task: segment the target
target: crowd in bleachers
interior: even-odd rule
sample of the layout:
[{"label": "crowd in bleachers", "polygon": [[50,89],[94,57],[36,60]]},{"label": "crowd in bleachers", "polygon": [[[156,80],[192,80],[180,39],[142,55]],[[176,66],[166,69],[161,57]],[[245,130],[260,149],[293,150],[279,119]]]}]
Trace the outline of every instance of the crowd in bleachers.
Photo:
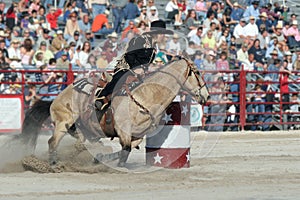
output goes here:
[{"label": "crowd in bleachers", "polygon": [[[102,68],[106,68],[115,58],[121,54],[129,40],[136,35],[149,31],[149,24],[161,18],[169,23],[168,28],[176,30],[175,35],[166,35],[160,36],[156,45],[157,55],[149,70],[154,70],[171,60],[183,54],[188,54],[193,60],[199,70],[209,70],[205,77],[212,93],[222,91],[239,92],[239,86],[235,83],[239,78],[237,73],[227,73],[223,70],[242,70],[257,71],[257,73],[247,75],[247,81],[259,81],[247,85],[247,92],[258,92],[247,96],[250,105],[246,107],[248,112],[270,112],[274,107],[262,104],[250,104],[250,102],[259,102],[274,101],[266,91],[281,92],[284,102],[290,102],[289,87],[288,79],[297,80],[300,67],[300,36],[298,28],[297,15],[290,12],[290,8],[278,2],[247,0],[170,0],[163,8],[163,13],[159,13],[160,1],[150,0],[59,0],[56,8],[53,0],[21,0],[8,5],[0,1],[0,69],[4,70],[21,69],[32,70],[40,70],[40,73],[28,73],[26,77],[27,81],[47,83],[64,81],[64,74],[48,72],[55,69],[69,70],[69,65],[74,70],[86,70]],[[211,104],[240,102],[237,94],[227,95],[219,94],[212,97]],[[0,84],[0,92],[6,94],[20,92],[20,84]],[[16,73],[8,72],[0,73],[1,82],[18,82],[22,78]],[[238,116],[226,118],[210,116],[207,123],[223,122],[227,120],[235,123],[239,122]],[[269,120],[268,115],[249,115],[247,120],[261,123]],[[58,85],[54,84],[41,89],[40,93],[59,93],[60,89]],[[182,36],[187,36],[188,47],[182,44]],[[239,112],[239,106],[235,105],[229,109]],[[291,110],[292,105],[286,104],[284,110]],[[268,130],[269,126],[252,126]],[[269,84],[263,81],[279,82]],[[211,130],[221,129],[217,126]],[[295,93],[294,100],[298,97]],[[206,112],[214,112],[210,109]],[[237,128],[233,125],[232,130]]]}]

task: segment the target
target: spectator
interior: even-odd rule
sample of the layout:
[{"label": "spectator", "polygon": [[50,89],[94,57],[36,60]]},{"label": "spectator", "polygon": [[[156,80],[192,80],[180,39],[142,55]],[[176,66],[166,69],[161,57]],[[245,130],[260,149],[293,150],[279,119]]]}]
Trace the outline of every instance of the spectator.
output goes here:
[{"label": "spectator", "polygon": [[[223,51],[222,53],[221,51],[220,58],[217,60],[216,64],[216,68],[218,71],[226,71],[230,69],[229,66],[229,62],[227,60],[227,53]],[[221,72],[221,76],[222,76],[224,81],[230,81],[230,77],[229,75],[231,74],[224,72],[226,73],[222,72]]]},{"label": "spectator", "polygon": [[16,3],[12,3],[11,5],[6,12],[6,25],[11,31],[16,24],[17,18],[17,5]]},{"label": "spectator", "polygon": [[106,53],[103,51],[102,51],[100,56],[98,58],[96,62],[96,65],[98,69],[105,69],[108,65],[108,63],[106,57]]},{"label": "spectator", "polygon": [[[145,21],[147,24],[149,22],[147,14],[147,7],[145,6],[143,6],[141,10],[141,14],[140,15],[137,19],[139,21]],[[154,13],[157,14],[157,12]],[[156,15],[155,17],[157,17]]]},{"label": "spectator", "polygon": [[77,48],[81,46],[82,46],[82,42],[80,38],[80,34],[79,31],[76,30],[74,33],[73,37],[70,37],[67,42],[69,44],[72,42],[74,42],[76,46],[75,48]]},{"label": "spectator", "polygon": [[228,9],[225,9],[225,13],[224,11],[221,22],[222,25],[224,26],[228,25],[231,26],[235,27],[233,26],[239,22],[237,21],[232,19],[231,15],[232,11],[229,7]]},{"label": "spectator", "polygon": [[[23,18],[21,20],[21,24],[20,25],[21,29],[27,29],[30,27],[28,27],[30,22],[29,21],[29,14],[28,13],[24,13],[23,16]],[[1,25],[2,23],[2,17],[1,19]]]},{"label": "spectator", "polygon": [[244,30],[245,34],[248,39],[253,39],[253,40],[257,38],[259,32],[258,29],[257,25],[255,23],[255,18],[254,16],[250,16],[250,22],[245,26]]},{"label": "spectator", "polygon": [[37,17],[37,11],[35,10],[33,10],[30,19],[29,17],[29,22],[30,22],[28,26],[31,31],[35,33],[38,33],[40,26],[40,22]]},{"label": "spectator", "polygon": [[151,22],[159,20],[158,13],[156,6],[151,6],[150,11],[150,13],[148,13],[147,18],[148,21]]},{"label": "spectator", "polygon": [[12,44],[8,50],[9,59],[15,58],[20,59],[21,59],[21,54],[19,46],[20,45],[20,41],[16,39],[12,41]]},{"label": "spectator", "polygon": [[264,29],[262,32],[260,32],[257,38],[260,40],[260,45],[261,49],[265,52],[266,51],[270,41],[270,38],[267,30]]},{"label": "spectator", "polygon": [[186,26],[187,32],[188,33],[193,30],[197,29],[198,27],[199,22],[197,20],[196,11],[192,9],[193,10],[189,10],[185,20],[184,22]]},{"label": "spectator", "polygon": [[231,19],[238,22],[239,21],[240,21],[243,15],[244,11],[239,5],[238,2],[236,2],[233,4],[233,8],[231,14]]},{"label": "spectator", "polygon": [[113,25],[114,29],[109,33],[107,34],[109,34],[114,31],[117,33],[119,33],[123,30],[122,29],[121,25],[124,17],[123,13],[123,9],[126,5],[128,1],[129,0],[111,0],[113,16],[114,16],[114,20]]},{"label": "spectator", "polygon": [[50,25],[50,28],[55,31],[57,31],[58,27],[57,23],[58,19],[58,17],[62,14],[62,10],[60,9],[55,10],[57,9],[53,7],[50,8],[50,13],[47,14],[46,17],[47,20]]},{"label": "spectator", "polygon": [[36,101],[37,100],[39,99],[38,95],[36,93],[36,85],[30,84],[26,87],[25,86],[24,95],[24,101],[25,109],[29,108],[28,107],[33,105]]},{"label": "spectator", "polygon": [[255,39],[253,43],[253,44],[248,51],[248,54],[252,53],[253,55],[254,53],[254,58],[256,62],[263,63],[263,59],[265,55],[263,53],[262,49],[260,47],[260,43],[259,39]]},{"label": "spectator", "polygon": [[105,12],[107,6],[109,6],[109,1],[107,0],[94,0],[92,1],[88,1],[89,6],[90,10],[91,12],[92,10],[92,15],[94,19],[97,15],[102,14]]},{"label": "spectator", "polygon": [[40,27],[43,29],[47,29],[49,30],[51,28],[49,23],[47,21],[45,14],[46,13],[45,8],[44,6],[40,6],[40,8],[39,8],[37,17],[40,23]]},{"label": "spectator", "polygon": [[124,6],[124,10],[123,8],[125,22],[124,27],[127,27],[130,21],[134,21],[135,18],[139,17],[140,13],[140,12],[136,4],[135,5],[135,0],[129,0],[125,7]]},{"label": "spectator", "polygon": [[28,9],[28,13],[31,14],[32,14],[32,12],[33,10],[38,11],[41,5],[40,4],[40,0],[33,0],[33,1],[30,5]]},{"label": "spectator", "polygon": [[85,35],[83,34],[87,33],[85,32],[89,30],[90,32],[91,28],[91,23],[89,22],[89,18],[88,14],[84,13],[81,20],[78,21],[79,29],[80,29],[79,31],[82,37],[83,36]]},{"label": "spectator", "polygon": [[195,34],[190,37],[190,41],[195,43],[195,48],[201,48],[202,46],[202,41],[203,27],[201,26],[197,28],[197,30],[196,34]]},{"label": "spectator", "polygon": [[265,104],[263,104],[265,101],[265,97],[266,95],[264,90],[263,92],[261,85],[257,84],[254,89],[253,99],[254,105],[254,109],[255,113],[258,113],[255,118],[256,118],[256,122],[259,122],[257,123],[262,124],[264,119],[264,114],[263,114],[265,111]]},{"label": "spectator", "polygon": [[247,8],[244,13],[243,16],[246,20],[249,20],[251,16],[254,17],[254,20],[259,18],[259,13],[260,15],[259,11],[258,6],[259,8],[258,4],[259,6],[259,1],[254,0],[252,3],[252,5]]},{"label": "spectator", "polygon": [[293,66],[293,70],[300,72],[300,54],[298,54],[297,57],[296,61],[295,61]]},{"label": "spectator", "polygon": [[41,61],[45,64],[49,62],[51,58],[54,58],[54,56],[52,52],[53,51],[48,50],[47,47],[47,43],[46,41],[42,41],[40,44],[40,47],[39,48],[35,53],[33,57],[33,62],[36,63],[36,59],[35,59],[37,55],[37,54],[42,53],[43,60]]},{"label": "spectator", "polygon": [[30,31],[27,29],[25,29],[22,36],[20,41],[22,46],[23,44],[24,46],[24,42],[26,39],[30,39],[32,43],[32,45],[35,45],[35,41],[31,35],[30,36]]},{"label": "spectator", "polygon": [[84,36],[85,36],[82,40],[83,42],[87,41],[90,42],[92,49],[94,49],[96,44],[95,45],[95,41],[93,33],[89,30],[86,31]]},{"label": "spectator", "polygon": [[197,18],[197,20],[201,20],[201,21],[205,20],[206,17],[206,13],[208,9],[207,8],[206,2],[203,1],[205,0],[197,0],[195,4],[194,8],[196,12]]},{"label": "spectator", "polygon": [[215,50],[217,50],[216,40],[214,36],[213,38],[213,33],[210,29],[208,32],[207,30],[207,33],[203,40],[202,39],[203,48],[209,48]]},{"label": "spectator", "polygon": [[64,12],[62,21],[65,23],[66,23],[69,18],[69,16],[72,12],[73,8],[71,2],[68,2],[65,8],[65,11]]},{"label": "spectator", "polygon": [[111,34],[114,30],[110,25],[108,21],[108,17],[110,13],[108,10],[105,10],[104,14],[100,14],[95,17],[92,24],[92,32],[95,33],[105,35]]},{"label": "spectator", "polygon": [[275,31],[272,35],[272,37],[276,37],[279,43],[285,44],[286,42],[286,40],[282,31],[282,24],[277,24],[275,28]]},{"label": "spectator", "polygon": [[20,48],[21,62],[23,66],[23,68],[27,70],[28,69],[32,69],[35,67],[32,64],[33,57],[34,53],[35,53],[33,49],[32,40],[28,38],[24,40],[24,45]]},{"label": "spectator", "polygon": [[268,18],[267,14],[266,12],[262,12],[259,16],[259,19],[256,20],[256,24],[258,28],[260,31],[261,33],[262,31],[262,29],[266,29],[269,33],[270,32],[274,30],[274,28],[271,23],[267,20]]},{"label": "spectator", "polygon": [[49,30],[47,29],[43,29],[43,31],[42,35],[38,37],[36,44],[36,46],[42,44],[40,43],[45,42],[47,47],[50,47],[50,39],[51,39],[49,35]]},{"label": "spectator", "polygon": [[78,57],[79,57],[77,61],[76,62],[76,63],[79,67],[81,69],[90,69],[91,67],[89,63],[88,64],[88,60],[89,54],[91,50],[91,46],[89,42],[84,42],[81,50],[79,53]]},{"label": "spectator", "polygon": [[240,45],[245,42],[247,41],[245,41],[247,38],[247,33],[245,31],[246,20],[243,18],[242,18],[239,23],[239,24],[235,26],[233,33],[233,35],[234,35],[236,39],[236,43],[239,45]]},{"label": "spectator", "polygon": [[114,47],[112,49],[113,51],[118,50],[118,36],[116,32],[111,33],[113,34],[108,35],[108,39],[105,40],[103,47],[102,46],[103,51],[106,51],[108,46],[111,45]]},{"label": "spectator", "polygon": [[68,54],[69,55],[67,52],[63,52],[60,57],[60,58],[57,59],[57,61],[56,68],[59,69],[68,70],[69,68],[70,62],[68,58]]},{"label": "spectator", "polygon": [[170,0],[167,4],[165,8],[166,16],[167,19],[174,20],[174,26],[180,26],[182,24],[181,19],[181,10],[180,12],[177,4],[177,0]]},{"label": "spectator", "polygon": [[212,50],[211,49],[205,57],[203,61],[204,70],[216,70],[216,55],[214,51]]},{"label": "spectator", "polygon": [[74,37],[74,33],[77,31],[78,34],[80,30],[79,25],[77,19],[77,15],[74,11],[73,13],[71,13],[69,17],[71,18],[69,20],[68,18],[64,31],[64,38],[68,41],[73,35]]},{"label": "spectator", "polygon": [[300,36],[298,28],[298,24],[296,20],[295,19],[292,23],[292,26],[287,30],[288,42],[290,48],[292,48],[299,47],[300,45]]},{"label": "spectator", "polygon": [[150,28],[149,28],[147,23],[144,21],[140,21],[137,26],[138,30],[139,30],[139,34],[142,34],[146,32],[150,31]]},{"label": "spectator", "polygon": [[213,12],[209,12],[207,13],[207,17],[204,21],[203,24],[204,28],[209,28],[212,22],[214,22],[220,31],[222,28],[221,29],[221,25],[218,20],[219,19],[215,18],[215,16]]},{"label": "spectator", "polygon": [[67,43],[63,37],[63,32],[60,30],[57,31],[57,36],[54,38],[50,47],[50,50],[55,54],[59,51],[63,49],[67,44]]},{"label": "spectator", "polygon": [[106,55],[106,59],[109,64],[117,55],[117,51],[115,50],[113,50],[113,45],[111,44],[110,43],[107,47],[106,52],[105,50]]},{"label": "spectator", "polygon": [[179,36],[178,34],[174,34],[172,38],[173,39],[169,41],[167,45],[167,50],[171,55],[172,53],[173,57],[180,55],[182,50],[181,51],[181,46],[179,42]]},{"label": "spectator", "polygon": [[202,53],[200,51],[196,51],[195,53],[195,57],[194,62],[197,67],[198,70],[203,70],[204,66],[203,67],[203,62]]},{"label": "spectator", "polygon": [[247,63],[248,59],[248,45],[245,43],[244,43],[241,48],[237,51],[237,60],[241,62],[243,64]]},{"label": "spectator", "polygon": [[121,39],[124,39],[129,31],[130,32],[131,32],[135,34],[139,34],[139,30],[135,25],[134,21],[130,21],[128,26],[123,30]]},{"label": "spectator", "polygon": [[292,53],[289,51],[288,51],[284,53],[284,58],[287,62],[287,68],[289,71],[293,71],[293,66]]}]

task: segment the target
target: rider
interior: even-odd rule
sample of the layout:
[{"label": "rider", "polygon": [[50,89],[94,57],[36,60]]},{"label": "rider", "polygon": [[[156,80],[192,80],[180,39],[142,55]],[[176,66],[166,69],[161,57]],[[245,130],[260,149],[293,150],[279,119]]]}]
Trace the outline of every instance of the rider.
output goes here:
[{"label": "rider", "polygon": [[[115,68],[115,73],[111,82],[110,81],[97,97],[95,104],[96,108],[101,111],[108,105],[106,101],[109,101],[109,97],[112,93],[117,83],[121,77],[125,80],[130,74],[134,76],[135,74],[132,70],[145,65],[149,65],[154,59],[156,55],[156,51],[153,45],[153,35],[162,34],[172,34],[173,32],[169,30],[166,30],[166,26],[165,22],[161,20],[157,20],[152,22],[150,31],[131,39],[124,54],[118,62]],[[126,77],[123,75],[127,73]]]}]

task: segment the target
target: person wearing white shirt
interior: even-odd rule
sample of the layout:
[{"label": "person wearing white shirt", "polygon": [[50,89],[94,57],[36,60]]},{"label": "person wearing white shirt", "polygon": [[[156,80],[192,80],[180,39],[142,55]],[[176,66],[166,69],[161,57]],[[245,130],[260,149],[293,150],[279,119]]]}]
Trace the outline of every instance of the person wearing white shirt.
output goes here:
[{"label": "person wearing white shirt", "polygon": [[256,39],[259,33],[258,27],[257,26],[255,22],[255,18],[254,16],[250,16],[250,20],[248,24],[245,26],[244,30],[247,37],[247,38],[252,39]]},{"label": "person wearing white shirt", "polygon": [[194,42],[196,48],[201,48],[202,43],[201,45],[201,43],[202,39],[201,39],[203,35],[203,27],[198,27],[197,29],[197,33],[191,36],[189,41]]},{"label": "person wearing white shirt", "polygon": [[170,0],[167,4],[165,8],[166,14],[166,16],[165,17],[169,19],[175,19],[175,21],[174,25],[176,26],[180,26],[182,24],[181,19],[181,11],[179,11],[179,8],[177,4],[177,0]]},{"label": "person wearing white shirt", "polygon": [[244,28],[246,23],[245,19],[241,19],[239,23],[239,24],[236,25],[234,29],[233,34],[236,39],[236,43],[238,44],[242,44],[244,40],[245,38],[246,40],[246,35],[245,30]]},{"label": "person wearing white shirt", "polygon": [[168,42],[167,49],[168,52],[175,56],[180,54],[181,52],[181,47],[179,41],[178,42],[179,36],[176,34],[174,34],[173,37],[173,39]]}]

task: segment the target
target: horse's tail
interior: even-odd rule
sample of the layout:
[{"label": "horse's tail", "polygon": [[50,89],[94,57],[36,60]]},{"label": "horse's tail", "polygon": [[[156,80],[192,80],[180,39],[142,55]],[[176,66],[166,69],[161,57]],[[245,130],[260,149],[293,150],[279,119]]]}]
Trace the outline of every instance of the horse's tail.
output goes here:
[{"label": "horse's tail", "polygon": [[26,112],[24,122],[23,120],[22,132],[20,136],[20,138],[24,144],[28,144],[34,147],[36,146],[37,139],[43,123],[50,115],[50,107],[52,103],[52,101],[45,101],[39,100]]}]

